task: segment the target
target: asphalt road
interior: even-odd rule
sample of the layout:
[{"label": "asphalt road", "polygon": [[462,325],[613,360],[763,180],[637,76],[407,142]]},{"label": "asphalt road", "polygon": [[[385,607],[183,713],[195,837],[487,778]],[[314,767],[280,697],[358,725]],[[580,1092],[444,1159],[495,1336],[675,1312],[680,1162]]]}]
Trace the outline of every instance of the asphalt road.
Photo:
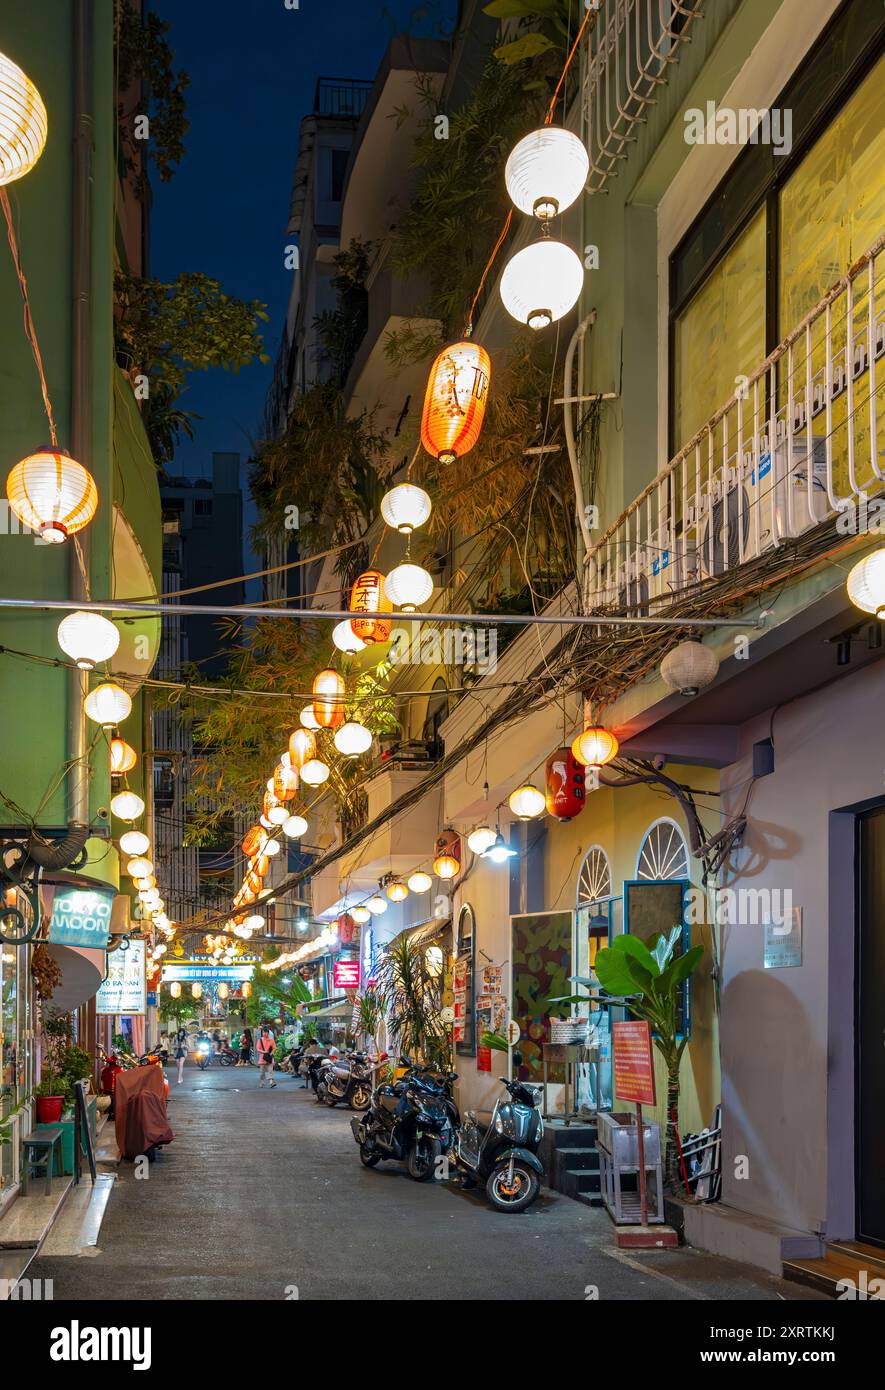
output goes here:
[{"label": "asphalt road", "polygon": [[492,1211],[481,1192],[465,1192],[453,1184],[416,1184],[399,1164],[383,1163],[373,1171],[362,1168],[349,1125],[350,1111],[320,1107],[300,1082],[282,1075],[275,1090],[259,1090],[257,1069],[199,1070],[189,1067],[179,1088],[170,1069],[170,1122],[177,1138],[140,1180],[131,1163],[121,1163],[96,1250],[78,1257],[42,1257],[31,1265],[32,1276],[54,1279],[54,1299],[101,1299],[518,1300],[804,1299],[816,1295],[749,1268],[689,1250],[635,1254],[615,1251],[608,1215],[546,1190],[527,1214],[507,1215]]}]

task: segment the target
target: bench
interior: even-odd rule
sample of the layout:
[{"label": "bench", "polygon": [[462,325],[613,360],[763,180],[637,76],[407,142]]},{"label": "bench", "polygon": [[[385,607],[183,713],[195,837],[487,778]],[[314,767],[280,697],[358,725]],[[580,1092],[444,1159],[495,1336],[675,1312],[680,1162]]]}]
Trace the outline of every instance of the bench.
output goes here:
[{"label": "bench", "polygon": [[53,1156],[57,1147],[58,1174],[64,1173],[62,1144],[63,1134],[62,1128],[52,1128],[30,1133],[22,1140],[23,1154],[23,1167],[22,1196],[28,1196],[30,1172],[32,1165],[45,1179],[45,1193],[50,1196],[52,1188]]}]

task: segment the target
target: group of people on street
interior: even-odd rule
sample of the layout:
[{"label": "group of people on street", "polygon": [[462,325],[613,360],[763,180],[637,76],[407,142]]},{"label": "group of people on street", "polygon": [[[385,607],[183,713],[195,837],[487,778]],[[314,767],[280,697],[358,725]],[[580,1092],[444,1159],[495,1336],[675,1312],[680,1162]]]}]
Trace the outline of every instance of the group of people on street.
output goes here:
[{"label": "group of people on street", "polygon": [[[242,1067],[251,1065],[254,1051],[259,1068],[259,1086],[274,1088],[276,1084],[273,1074],[276,1044],[273,1031],[269,1025],[261,1025],[256,1045],[251,1028],[245,1027],[239,1035],[234,1035],[234,1046],[240,1054],[235,1066]],[[182,1084],[184,1065],[189,1051],[188,1030],[180,1025],[175,1034],[169,1049],[177,1065],[177,1083]],[[221,1052],[223,1043],[218,1030],[212,1036],[215,1053]]]}]

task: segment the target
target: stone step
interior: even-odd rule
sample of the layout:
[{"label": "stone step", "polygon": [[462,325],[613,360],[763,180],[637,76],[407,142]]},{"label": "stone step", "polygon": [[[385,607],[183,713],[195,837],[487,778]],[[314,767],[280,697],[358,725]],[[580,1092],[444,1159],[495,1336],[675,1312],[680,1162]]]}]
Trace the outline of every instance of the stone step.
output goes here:
[{"label": "stone step", "polygon": [[858,1242],[836,1242],[827,1244],[824,1254],[820,1258],[804,1259],[795,1258],[784,1261],[783,1272],[786,1279],[820,1290],[835,1298],[862,1301],[885,1298],[885,1250]]}]

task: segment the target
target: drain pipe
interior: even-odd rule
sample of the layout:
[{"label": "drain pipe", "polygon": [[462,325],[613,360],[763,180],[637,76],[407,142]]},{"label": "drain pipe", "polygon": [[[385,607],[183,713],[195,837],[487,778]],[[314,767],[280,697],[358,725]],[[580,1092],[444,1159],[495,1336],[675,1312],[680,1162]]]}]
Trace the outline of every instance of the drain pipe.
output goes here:
[{"label": "drain pipe", "polygon": [[586,516],[583,490],[574,432],[573,405],[575,398],[572,387],[573,365],[576,348],[582,343],[588,329],[596,320],[595,308],[579,323],[572,336],[565,355],[563,382],[563,412],[565,441],[572,473],[578,522],[585,550],[585,555],[589,554],[593,545],[590,528]]},{"label": "drain pipe", "polygon": [[[92,202],[94,125],[93,118],[93,17],[91,0],[74,0],[72,15],[73,90],[72,131],[72,310],[71,333],[71,448],[73,456],[91,470],[92,454]],[[68,825],[71,831],[89,827],[89,778],[87,725],[83,704],[89,677],[77,669],[69,672],[67,693]],[[88,599],[89,531],[87,527],[78,538],[79,546],[69,541],[68,566],[69,594],[74,600]]]}]

